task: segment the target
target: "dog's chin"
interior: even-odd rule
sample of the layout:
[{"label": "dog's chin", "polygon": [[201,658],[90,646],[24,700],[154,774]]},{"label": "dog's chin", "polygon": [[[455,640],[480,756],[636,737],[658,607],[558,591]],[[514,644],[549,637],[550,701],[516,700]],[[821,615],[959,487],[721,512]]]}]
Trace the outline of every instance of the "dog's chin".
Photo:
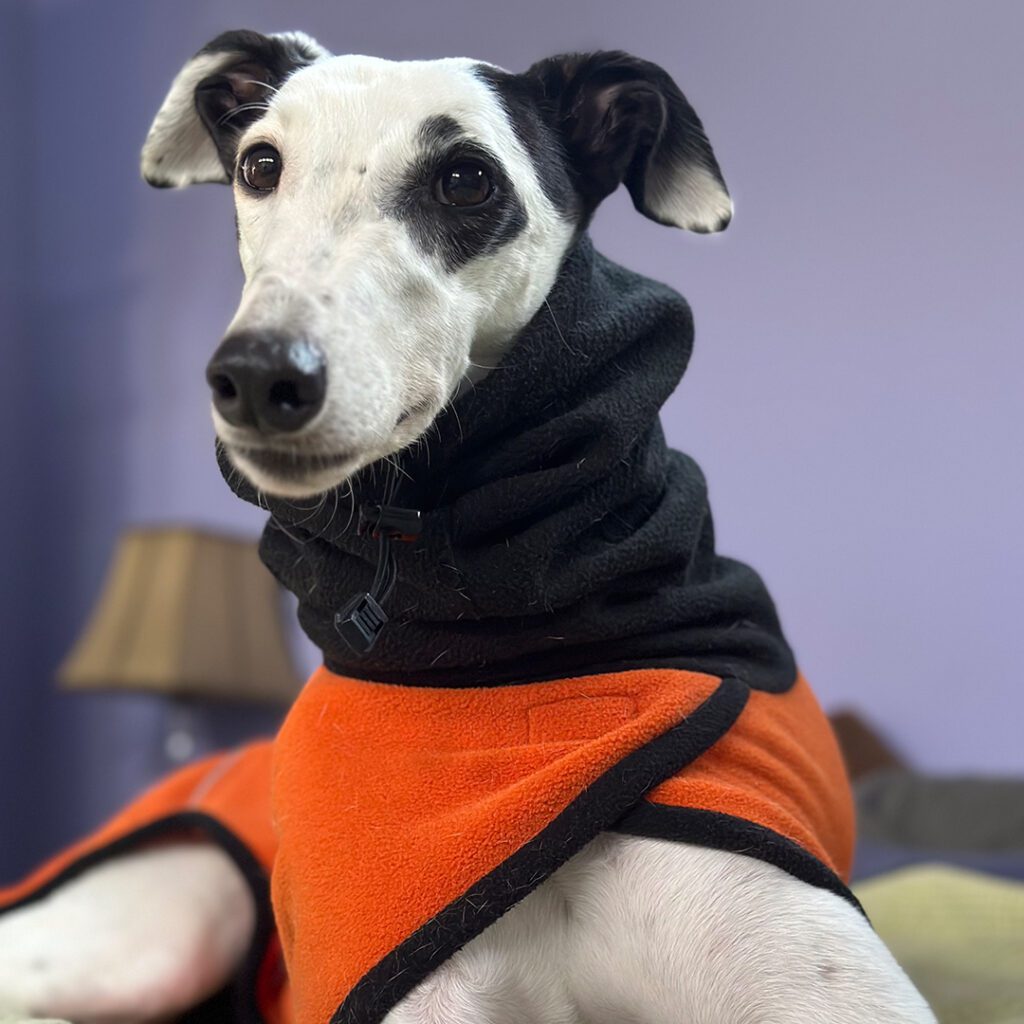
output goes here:
[{"label": "dog's chin", "polygon": [[436,405],[423,403],[398,419],[389,436],[377,446],[339,450],[328,447],[318,450],[319,446],[330,444],[323,438],[305,439],[312,450],[305,449],[300,442],[287,445],[262,442],[259,438],[231,437],[231,430],[222,430],[218,424],[218,438],[233,467],[264,495],[289,499],[311,498],[326,493],[342,485],[357,472],[370,464],[393,455],[422,438],[432,423],[437,412]]},{"label": "dog's chin", "polygon": [[270,496],[292,499],[310,498],[325,493],[341,485],[369,460],[355,453],[313,454],[267,448],[225,444],[225,450],[233,466],[258,490]]}]

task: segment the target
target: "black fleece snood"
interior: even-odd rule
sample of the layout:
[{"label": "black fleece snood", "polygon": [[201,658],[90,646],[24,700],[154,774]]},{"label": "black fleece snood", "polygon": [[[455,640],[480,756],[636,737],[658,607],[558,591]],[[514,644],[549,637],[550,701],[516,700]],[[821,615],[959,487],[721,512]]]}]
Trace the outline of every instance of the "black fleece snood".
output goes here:
[{"label": "black fleece snood", "polygon": [[[382,682],[445,687],[491,686],[647,667],[674,667],[738,678],[756,689],[785,690],[797,673],[770,597],[758,575],[746,565],[717,554],[704,476],[693,459],[666,446],[658,412],[687,368],[694,326],[687,302],[670,288],[627,270],[598,255],[583,235],[567,256],[547,301],[520,335],[500,366],[452,401],[423,440],[396,455],[397,468],[380,463],[367,467],[316,507],[260,495],[221,457],[222,470],[235,492],[272,513],[261,540],[261,556],[272,572],[299,600],[299,620],[332,672]],[[336,628],[336,614],[374,584],[380,544],[356,529],[359,509],[381,503],[422,511],[422,533],[412,542],[391,544],[396,580],[384,606],[389,619],[370,650],[357,655]]]}]

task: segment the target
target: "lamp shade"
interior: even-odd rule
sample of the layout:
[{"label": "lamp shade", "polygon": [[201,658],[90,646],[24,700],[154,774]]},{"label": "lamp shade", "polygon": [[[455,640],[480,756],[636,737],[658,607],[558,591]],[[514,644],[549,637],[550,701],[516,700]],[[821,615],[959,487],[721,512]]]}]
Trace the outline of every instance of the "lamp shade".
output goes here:
[{"label": "lamp shade", "polygon": [[268,703],[290,703],[301,685],[284,636],[280,587],[259,560],[256,542],[185,528],[130,529],[120,537],[101,592],[88,623],[57,673],[62,686],[74,689],[124,689],[187,697],[205,697]]}]

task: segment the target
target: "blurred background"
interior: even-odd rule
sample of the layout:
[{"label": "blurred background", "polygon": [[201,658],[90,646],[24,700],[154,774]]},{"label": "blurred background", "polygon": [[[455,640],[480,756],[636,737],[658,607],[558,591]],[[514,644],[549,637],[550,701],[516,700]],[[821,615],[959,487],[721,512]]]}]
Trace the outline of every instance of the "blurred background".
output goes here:
[{"label": "blurred background", "polygon": [[[737,204],[730,230],[713,238],[683,235],[640,218],[621,194],[605,204],[592,230],[600,247],[614,258],[680,288],[696,310],[697,345],[690,371],[664,412],[670,440],[699,459],[709,479],[721,550],[753,563],[767,579],[804,669],[829,711],[849,706],[868,718],[901,759],[930,774],[1024,775],[1020,666],[1024,632],[1024,482],[1021,469],[1024,384],[1024,74],[1020,56],[1024,11],[1020,3],[860,0],[856,3],[572,0],[348,2],[237,0],[4,0],[0,7],[0,98],[4,143],[0,195],[0,313],[3,345],[0,726],[0,883],[100,820],[170,763],[275,727],[277,706],[189,702],[155,693],[57,693],[54,673],[96,607],[118,535],[128,527],[169,525],[254,538],[263,517],[231,496],[216,468],[203,368],[233,310],[240,286],[229,191],[213,185],[175,193],[149,190],[138,177],[138,148],[171,79],[188,56],[224,28],[305,29],[332,50],[402,58],[466,55],[518,69],[560,50],[617,47],[653,60],[670,70],[703,119]],[[316,661],[292,628],[287,638],[299,675]]]}]

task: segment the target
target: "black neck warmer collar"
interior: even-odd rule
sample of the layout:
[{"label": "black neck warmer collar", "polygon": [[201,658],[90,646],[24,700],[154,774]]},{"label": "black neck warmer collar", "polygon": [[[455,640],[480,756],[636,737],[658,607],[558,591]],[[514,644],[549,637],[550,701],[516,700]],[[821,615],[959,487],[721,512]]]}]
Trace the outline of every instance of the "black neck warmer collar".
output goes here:
[{"label": "black neck warmer collar", "polygon": [[[261,542],[261,557],[278,579],[299,598],[299,620],[333,672],[384,682],[448,687],[492,685],[645,667],[672,666],[739,678],[758,689],[781,690],[791,686],[796,670],[768,593],[752,569],[716,554],[704,478],[693,459],[667,448],[658,415],[688,364],[694,334],[689,306],[676,292],[603,259],[584,235],[568,255],[547,302],[521,334],[503,363],[440,416],[428,440],[397,455],[397,470],[383,463],[367,468],[315,510],[298,503],[263,498],[271,516]],[[384,607],[390,618],[371,651],[357,656],[335,629],[335,614],[372,585],[378,558],[378,543],[357,533],[351,510],[373,502],[423,510],[423,532],[415,542],[392,544],[398,580]],[[227,481],[240,496],[254,503],[260,496],[220,459]]]}]

